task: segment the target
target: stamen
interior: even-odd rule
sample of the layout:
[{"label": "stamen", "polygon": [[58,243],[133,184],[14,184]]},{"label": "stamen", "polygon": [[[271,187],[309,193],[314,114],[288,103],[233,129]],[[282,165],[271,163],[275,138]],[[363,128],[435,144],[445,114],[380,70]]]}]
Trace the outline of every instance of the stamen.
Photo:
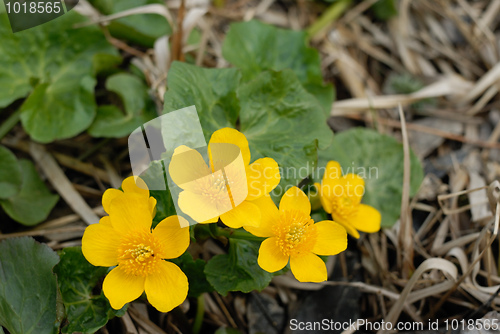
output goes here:
[{"label": "stamen", "polygon": [[288,210],[284,212],[280,212],[280,216],[278,222],[274,225],[273,230],[274,233],[277,237],[277,245],[285,256],[296,256],[305,253],[310,252],[316,241],[317,237],[317,231],[313,221],[310,216],[297,210]]},{"label": "stamen", "polygon": [[158,240],[148,231],[135,231],[130,233],[124,238],[118,251],[119,253],[118,259],[119,265],[126,273],[138,276],[147,276],[157,271],[158,264],[162,261],[161,257],[162,249]]},{"label": "stamen", "polygon": [[334,212],[341,217],[345,219],[347,219],[352,215],[356,213],[358,209],[358,203],[348,196],[335,196],[332,200],[332,211]]}]

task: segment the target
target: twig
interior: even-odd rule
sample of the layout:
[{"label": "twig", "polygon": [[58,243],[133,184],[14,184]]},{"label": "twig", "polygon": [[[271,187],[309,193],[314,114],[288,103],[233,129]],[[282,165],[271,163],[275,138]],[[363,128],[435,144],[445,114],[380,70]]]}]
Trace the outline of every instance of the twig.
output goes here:
[{"label": "twig", "polygon": [[75,189],[71,183],[50,153],[48,153],[42,145],[31,142],[30,145],[30,152],[33,158],[43,171],[53,186],[68,204],[88,225],[98,223],[99,218]]},{"label": "twig", "polygon": [[[476,146],[485,148],[500,149],[500,143],[478,140],[472,140],[464,136],[455,134],[445,131],[407,122],[406,126],[407,130],[422,132],[431,134],[452,140],[461,142]],[[401,128],[400,122],[390,119],[380,117],[376,120],[380,123],[394,128]],[[344,117],[356,120],[364,120],[364,118],[358,115],[344,115]]]}]

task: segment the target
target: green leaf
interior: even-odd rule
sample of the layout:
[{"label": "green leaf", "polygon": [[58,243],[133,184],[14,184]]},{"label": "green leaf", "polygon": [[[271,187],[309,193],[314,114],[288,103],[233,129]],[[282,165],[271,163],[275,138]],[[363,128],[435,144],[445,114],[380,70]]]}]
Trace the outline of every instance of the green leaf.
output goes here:
[{"label": "green leaf", "polygon": [[[136,14],[111,21],[107,28],[114,37],[127,40],[140,45],[148,47],[153,47],[155,40],[159,37],[172,34],[172,30],[165,17],[157,14]],[[104,14],[108,15],[151,4],[165,4],[160,0],[91,0],[90,2]]]},{"label": "green leaf", "polygon": [[[332,144],[328,149],[319,151],[319,164],[320,170],[325,167],[328,161],[333,160],[338,161],[341,165],[343,174],[356,173],[365,179],[365,193],[362,202],[372,206],[382,213],[382,227],[390,227],[396,222],[400,215],[404,166],[403,159],[403,145],[392,137],[380,134],[375,131],[363,128],[357,128],[336,134]],[[411,151],[411,172],[410,195],[415,194],[423,179],[423,170],[421,164],[415,154]],[[322,174],[315,176],[318,181],[322,178]]]},{"label": "green leaf", "polygon": [[31,226],[35,225],[45,220],[58,201],[59,196],[51,193],[39,176],[33,163],[29,160],[21,159],[19,165],[22,175],[22,186],[19,193],[5,200],[0,200],[0,204],[4,210],[11,218],[24,225]]},{"label": "green leaf", "polygon": [[122,309],[117,311],[113,310],[103,293],[99,295],[94,295],[92,291],[102,278],[107,272],[107,268],[103,267],[96,267],[92,265],[84,258],[80,247],[72,247],[63,249],[60,254],[61,260],[54,270],[57,275],[59,287],[66,311],[68,324],[62,328],[62,333],[73,333],[77,332],[86,333],[93,333],[105,325],[109,319],[116,315],[119,316],[124,315],[126,306]]},{"label": "green leaf", "polygon": [[60,260],[56,253],[45,244],[41,244],[29,237],[6,239],[0,243],[0,326],[4,327],[12,334],[23,334],[32,333],[41,334],[58,332],[58,324],[56,320],[56,304],[57,288],[56,277],[51,270]]},{"label": "green leaf", "polygon": [[229,253],[214,256],[205,266],[205,273],[208,281],[215,289],[219,293],[225,296],[230,291],[240,291],[246,293],[255,290],[263,290],[271,281],[273,274],[261,269],[257,262],[260,243],[241,239],[229,239]]},{"label": "green leaf", "polygon": [[34,140],[44,143],[59,139],[72,137],[86,129],[91,123],[95,115],[94,87],[96,83],[92,72],[92,56],[101,53],[117,54],[115,50],[109,45],[101,31],[95,26],[72,28],[76,24],[86,20],[74,11],[39,26],[13,34],[10,30],[8,20],[2,5],[0,5],[0,64],[0,108],[8,105],[17,99],[27,97],[21,108],[21,120],[25,129]]},{"label": "green leaf", "polygon": [[291,70],[285,70],[280,72],[271,71],[262,73],[252,81],[240,87],[237,91],[241,106],[240,119],[241,132],[245,134],[249,142],[253,160],[263,157],[270,157],[276,160],[281,168],[281,175],[282,179],[280,185],[273,193],[278,196],[283,194],[287,185],[296,185],[304,178],[308,176],[317,160],[317,147],[326,148],[331,142],[333,135],[327,124],[317,100],[303,88]]},{"label": "green leaf", "polygon": [[123,59],[120,56],[108,54],[96,54],[92,60],[92,67],[94,76],[107,76],[118,72],[119,70],[118,66],[121,64]]},{"label": "green leaf", "polygon": [[172,262],[178,265],[188,278],[189,286],[188,297],[197,297],[204,293],[213,291],[213,287],[209,284],[206,278],[204,271],[206,264],[206,262],[201,259],[194,260],[191,254],[186,251],[182,256],[176,259],[170,260]]},{"label": "green leaf", "polygon": [[282,29],[256,21],[232,23],[222,46],[224,58],[234,65],[242,69],[244,81],[252,80],[261,72],[267,70],[279,71],[285,69],[290,69],[294,71],[302,85],[319,100],[326,115],[330,113],[334,97],[334,90],[331,84],[323,84],[320,59],[318,51],[307,46],[307,32]]},{"label": "green leaf", "polygon": [[208,141],[212,133],[220,128],[229,127],[234,127],[239,114],[239,103],[235,93],[240,80],[241,74],[237,69],[207,69],[179,62],[174,62],[171,67],[167,77],[168,85],[168,90],[165,95],[164,100],[164,113],[195,105],[198,112],[205,137]]},{"label": "green leaf", "polygon": [[4,147],[0,145],[0,199],[3,199],[11,197],[15,195],[20,191],[22,182],[22,176],[20,168],[18,165],[16,157],[11,151]]},{"label": "green leaf", "polygon": [[153,101],[149,98],[147,86],[138,78],[132,75],[125,73],[121,73],[110,76],[106,82],[106,89],[117,94],[123,103],[125,113],[117,107],[113,105],[100,106],[97,111],[96,119],[89,129],[89,134],[95,137],[113,137],[118,138],[127,136],[138,127],[155,117],[155,107]]},{"label": "green leaf", "polygon": [[[316,99],[303,88],[296,76],[291,70],[264,72],[248,83],[239,85],[240,73],[234,69],[206,69],[182,63],[174,62],[168,75],[168,85],[169,89],[165,95],[165,113],[193,105],[196,106],[207,143],[213,132],[224,127],[235,127],[238,116],[241,130],[246,136],[249,142],[253,160],[263,157],[270,157],[276,160],[283,170],[281,188],[291,184],[295,185],[309,174],[317,160],[317,147],[327,147],[331,141],[332,135],[320,106]],[[275,194],[283,193],[283,189],[276,189]]]}]

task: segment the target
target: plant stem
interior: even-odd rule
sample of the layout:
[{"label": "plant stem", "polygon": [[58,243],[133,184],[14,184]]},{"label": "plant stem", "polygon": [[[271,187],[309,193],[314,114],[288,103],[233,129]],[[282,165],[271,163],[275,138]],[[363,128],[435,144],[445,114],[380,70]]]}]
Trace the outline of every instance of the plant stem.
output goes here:
[{"label": "plant stem", "polygon": [[263,241],[265,238],[255,236],[248,232],[242,229],[238,229],[236,230],[218,227],[216,224],[210,224],[210,230],[212,237],[216,238],[219,237],[224,237],[230,239],[240,239],[256,241]]},{"label": "plant stem", "polygon": [[203,323],[203,320],[205,311],[204,298],[204,294],[201,294],[197,299],[197,308],[196,315],[194,321],[192,330],[194,334],[199,334],[200,331]]},{"label": "plant stem", "polygon": [[21,109],[19,108],[8,117],[0,126],[0,139],[1,139],[18,123],[20,119]]},{"label": "plant stem", "polygon": [[352,0],[339,0],[328,7],[328,9],[310,26],[307,30],[308,35],[313,38],[320,32],[327,27],[341,15],[351,4]]}]

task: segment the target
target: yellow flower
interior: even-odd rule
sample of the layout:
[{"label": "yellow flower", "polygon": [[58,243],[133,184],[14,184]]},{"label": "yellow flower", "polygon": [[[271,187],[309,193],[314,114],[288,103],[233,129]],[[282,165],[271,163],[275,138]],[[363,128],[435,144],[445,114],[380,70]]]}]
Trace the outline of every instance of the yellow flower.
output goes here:
[{"label": "yellow flower", "polygon": [[122,185],[124,192],[111,192],[115,198],[111,200],[103,198],[103,204],[109,215],[102,218],[98,224],[91,225],[86,229],[82,239],[82,251],[86,259],[93,265],[109,267],[116,266],[106,277],[103,283],[103,291],[114,309],[120,309],[127,303],[136,299],[145,291],[149,302],[157,309],[162,312],[168,312],[185,300],[188,290],[188,281],[186,276],[177,265],[164,260],[176,258],[183,254],[190,242],[189,227],[181,228],[180,221],[182,217],[172,216],[165,219],[158,224],[155,229],[151,231],[152,219],[151,201],[149,195],[130,186],[128,178]]},{"label": "yellow flower", "polygon": [[266,238],[260,246],[258,260],[260,267],[269,272],[274,272],[284,268],[290,260],[290,268],[296,279],[302,282],[319,282],[327,280],[327,272],[325,264],[318,255],[335,255],[345,250],[347,246],[347,235],[345,229],[340,225],[332,221],[323,221],[316,223],[310,218],[311,206],[306,195],[298,187],[292,187],[283,195],[278,209],[268,195],[256,200],[263,214],[261,226],[257,228],[251,227],[244,227],[247,231],[257,236]]},{"label": "yellow flower", "polygon": [[332,215],[333,220],[344,226],[348,233],[354,237],[359,238],[358,230],[363,232],[372,233],[380,230],[381,218],[381,213],[369,205],[361,204],[361,200],[364,193],[364,180],[359,176],[355,174],[349,174],[342,176],[341,168],[339,163],[335,161],[331,161],[327,164],[321,185],[317,183],[315,185],[318,189],[321,202],[323,207],[326,212]]},{"label": "yellow flower", "polygon": [[116,189],[111,188],[106,190],[103,195],[102,200],[102,204],[105,212],[109,214],[110,205],[111,201],[121,196],[125,193],[134,193],[139,194],[148,199],[150,208],[154,219],[156,207],[156,199],[149,196],[149,190],[145,182],[141,178],[133,176],[131,176],[122,181],[122,187],[123,191]]},{"label": "yellow flower", "polygon": [[197,151],[184,146],[176,148],[169,167],[169,172],[172,179],[182,190],[178,198],[178,205],[181,210],[199,223],[210,223],[217,222],[220,216],[223,223],[232,228],[238,228],[244,226],[259,226],[261,219],[261,214],[258,208],[253,202],[273,190],[280,183],[280,174],[278,164],[272,158],[261,158],[250,164],[251,157],[248,142],[245,136],[237,130],[229,128],[223,128],[212,135],[208,147],[209,166],[206,164],[201,154]]}]

